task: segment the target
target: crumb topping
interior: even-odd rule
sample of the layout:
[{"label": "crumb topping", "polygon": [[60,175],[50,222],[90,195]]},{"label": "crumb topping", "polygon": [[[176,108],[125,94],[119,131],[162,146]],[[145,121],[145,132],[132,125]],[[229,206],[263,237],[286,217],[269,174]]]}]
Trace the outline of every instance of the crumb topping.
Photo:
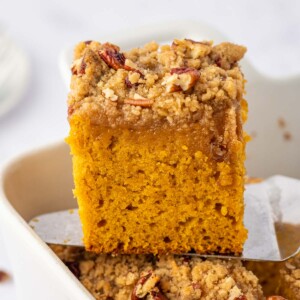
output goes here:
[{"label": "crumb topping", "polygon": [[279,289],[283,294],[285,296],[289,299],[299,299],[297,298],[293,298],[300,295],[300,256],[298,253],[298,255],[289,261],[285,263],[283,267],[280,271],[281,281]]},{"label": "crumb topping", "polygon": [[246,270],[238,260],[233,261],[229,261],[214,259],[205,259],[194,257],[170,256],[136,255],[124,255],[114,256],[102,254],[98,255],[86,252],[74,247],[51,246],[56,253],[68,266],[72,266],[71,272],[73,272],[73,262],[78,262],[76,274],[79,272],[79,279],[82,283],[93,295],[97,299],[114,299],[118,300],[129,299],[136,300],[141,299],[164,300],[180,299],[181,300],[194,300],[198,299],[211,300],[255,300],[264,299],[262,291],[257,278],[251,271]]},{"label": "crumb topping", "polygon": [[211,110],[216,114],[220,111],[225,111],[231,107],[240,108],[240,104],[243,100],[244,82],[243,75],[237,63],[244,55],[247,48],[229,43],[223,43],[215,46],[209,41],[198,42],[188,39],[174,40],[172,45],[164,45],[160,46],[153,41],[140,48],[135,48],[127,52],[122,52],[118,46],[108,43],[103,44],[93,41],[79,43],[75,50],[74,62],[71,69],[72,73],[71,91],[68,98],[69,112],[69,118],[77,114],[87,116],[94,124],[102,124],[113,127],[118,125],[141,126],[164,122],[170,125],[199,121],[204,114],[208,114]]}]

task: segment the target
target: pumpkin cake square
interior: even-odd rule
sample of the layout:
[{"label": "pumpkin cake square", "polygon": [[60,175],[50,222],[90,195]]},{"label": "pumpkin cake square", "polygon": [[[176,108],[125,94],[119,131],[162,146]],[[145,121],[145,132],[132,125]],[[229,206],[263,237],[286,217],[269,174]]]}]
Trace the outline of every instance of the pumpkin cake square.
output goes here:
[{"label": "pumpkin cake square", "polygon": [[244,165],[247,136],[243,133],[243,125],[247,115],[247,104],[243,97],[245,80],[238,63],[246,51],[245,47],[229,43],[223,43],[215,46],[209,41],[199,42],[184,38],[184,40],[174,40],[172,44],[160,46],[154,42],[123,53],[117,45],[92,41],[82,42],[77,45],[72,71],[71,89],[68,100],[68,118],[70,125],[70,132],[67,139],[73,157],[74,193],[78,201],[86,249],[98,253],[126,253],[130,254],[153,253],[186,253],[192,251],[198,253],[241,253],[248,233],[243,224],[244,204],[243,198],[245,169]]}]

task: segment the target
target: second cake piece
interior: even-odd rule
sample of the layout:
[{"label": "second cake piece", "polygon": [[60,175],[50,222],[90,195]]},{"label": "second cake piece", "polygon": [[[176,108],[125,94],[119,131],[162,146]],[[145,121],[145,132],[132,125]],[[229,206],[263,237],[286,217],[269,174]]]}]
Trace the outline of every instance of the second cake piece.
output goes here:
[{"label": "second cake piece", "polygon": [[244,79],[238,63],[246,51],[244,47],[228,43],[213,46],[211,42],[197,42],[187,39],[173,41],[172,45],[159,46],[153,42],[123,54],[118,47],[109,43],[83,42],[76,47],[71,88],[68,100],[70,131],[67,141],[71,147],[76,196],[78,201],[86,249],[99,253],[182,253],[193,251],[200,253],[241,253],[247,236],[243,223],[244,204],[243,200],[244,182],[245,139],[242,126],[246,118],[247,105],[244,99]]}]

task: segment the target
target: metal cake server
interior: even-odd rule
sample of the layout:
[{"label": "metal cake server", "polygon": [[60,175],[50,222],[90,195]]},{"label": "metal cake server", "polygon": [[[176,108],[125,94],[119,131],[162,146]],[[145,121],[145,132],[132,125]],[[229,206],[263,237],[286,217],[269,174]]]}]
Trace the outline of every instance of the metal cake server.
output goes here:
[{"label": "metal cake server", "polygon": [[[245,214],[244,219],[245,225],[248,230],[248,238],[244,246],[242,256],[222,255],[206,255],[192,254],[188,253],[183,255],[232,259],[232,258],[245,260],[264,261],[283,261],[295,256],[300,250],[300,181],[281,176],[274,176],[261,183],[248,185],[246,186],[245,197]],[[36,233],[47,243],[83,247],[82,238],[82,229],[78,214],[78,209],[73,209],[40,215],[32,219],[29,223]]]}]

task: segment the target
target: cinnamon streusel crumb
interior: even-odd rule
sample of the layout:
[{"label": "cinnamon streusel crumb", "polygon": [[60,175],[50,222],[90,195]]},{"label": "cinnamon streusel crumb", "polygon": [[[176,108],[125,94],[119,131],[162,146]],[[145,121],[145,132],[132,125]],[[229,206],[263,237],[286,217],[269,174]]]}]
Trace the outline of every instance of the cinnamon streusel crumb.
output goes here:
[{"label": "cinnamon streusel crumb", "polygon": [[167,256],[137,255],[120,255],[114,257],[110,255],[97,255],[85,252],[78,248],[58,246],[50,246],[69,267],[76,259],[80,272],[79,279],[82,283],[92,294],[97,300],[110,299],[120,300],[133,299],[182,300],[194,300],[198,299],[209,300],[235,300],[240,299],[255,300],[264,299],[261,288],[256,277],[251,271],[247,271],[238,260],[234,261],[227,261],[176,256],[171,255]]}]

